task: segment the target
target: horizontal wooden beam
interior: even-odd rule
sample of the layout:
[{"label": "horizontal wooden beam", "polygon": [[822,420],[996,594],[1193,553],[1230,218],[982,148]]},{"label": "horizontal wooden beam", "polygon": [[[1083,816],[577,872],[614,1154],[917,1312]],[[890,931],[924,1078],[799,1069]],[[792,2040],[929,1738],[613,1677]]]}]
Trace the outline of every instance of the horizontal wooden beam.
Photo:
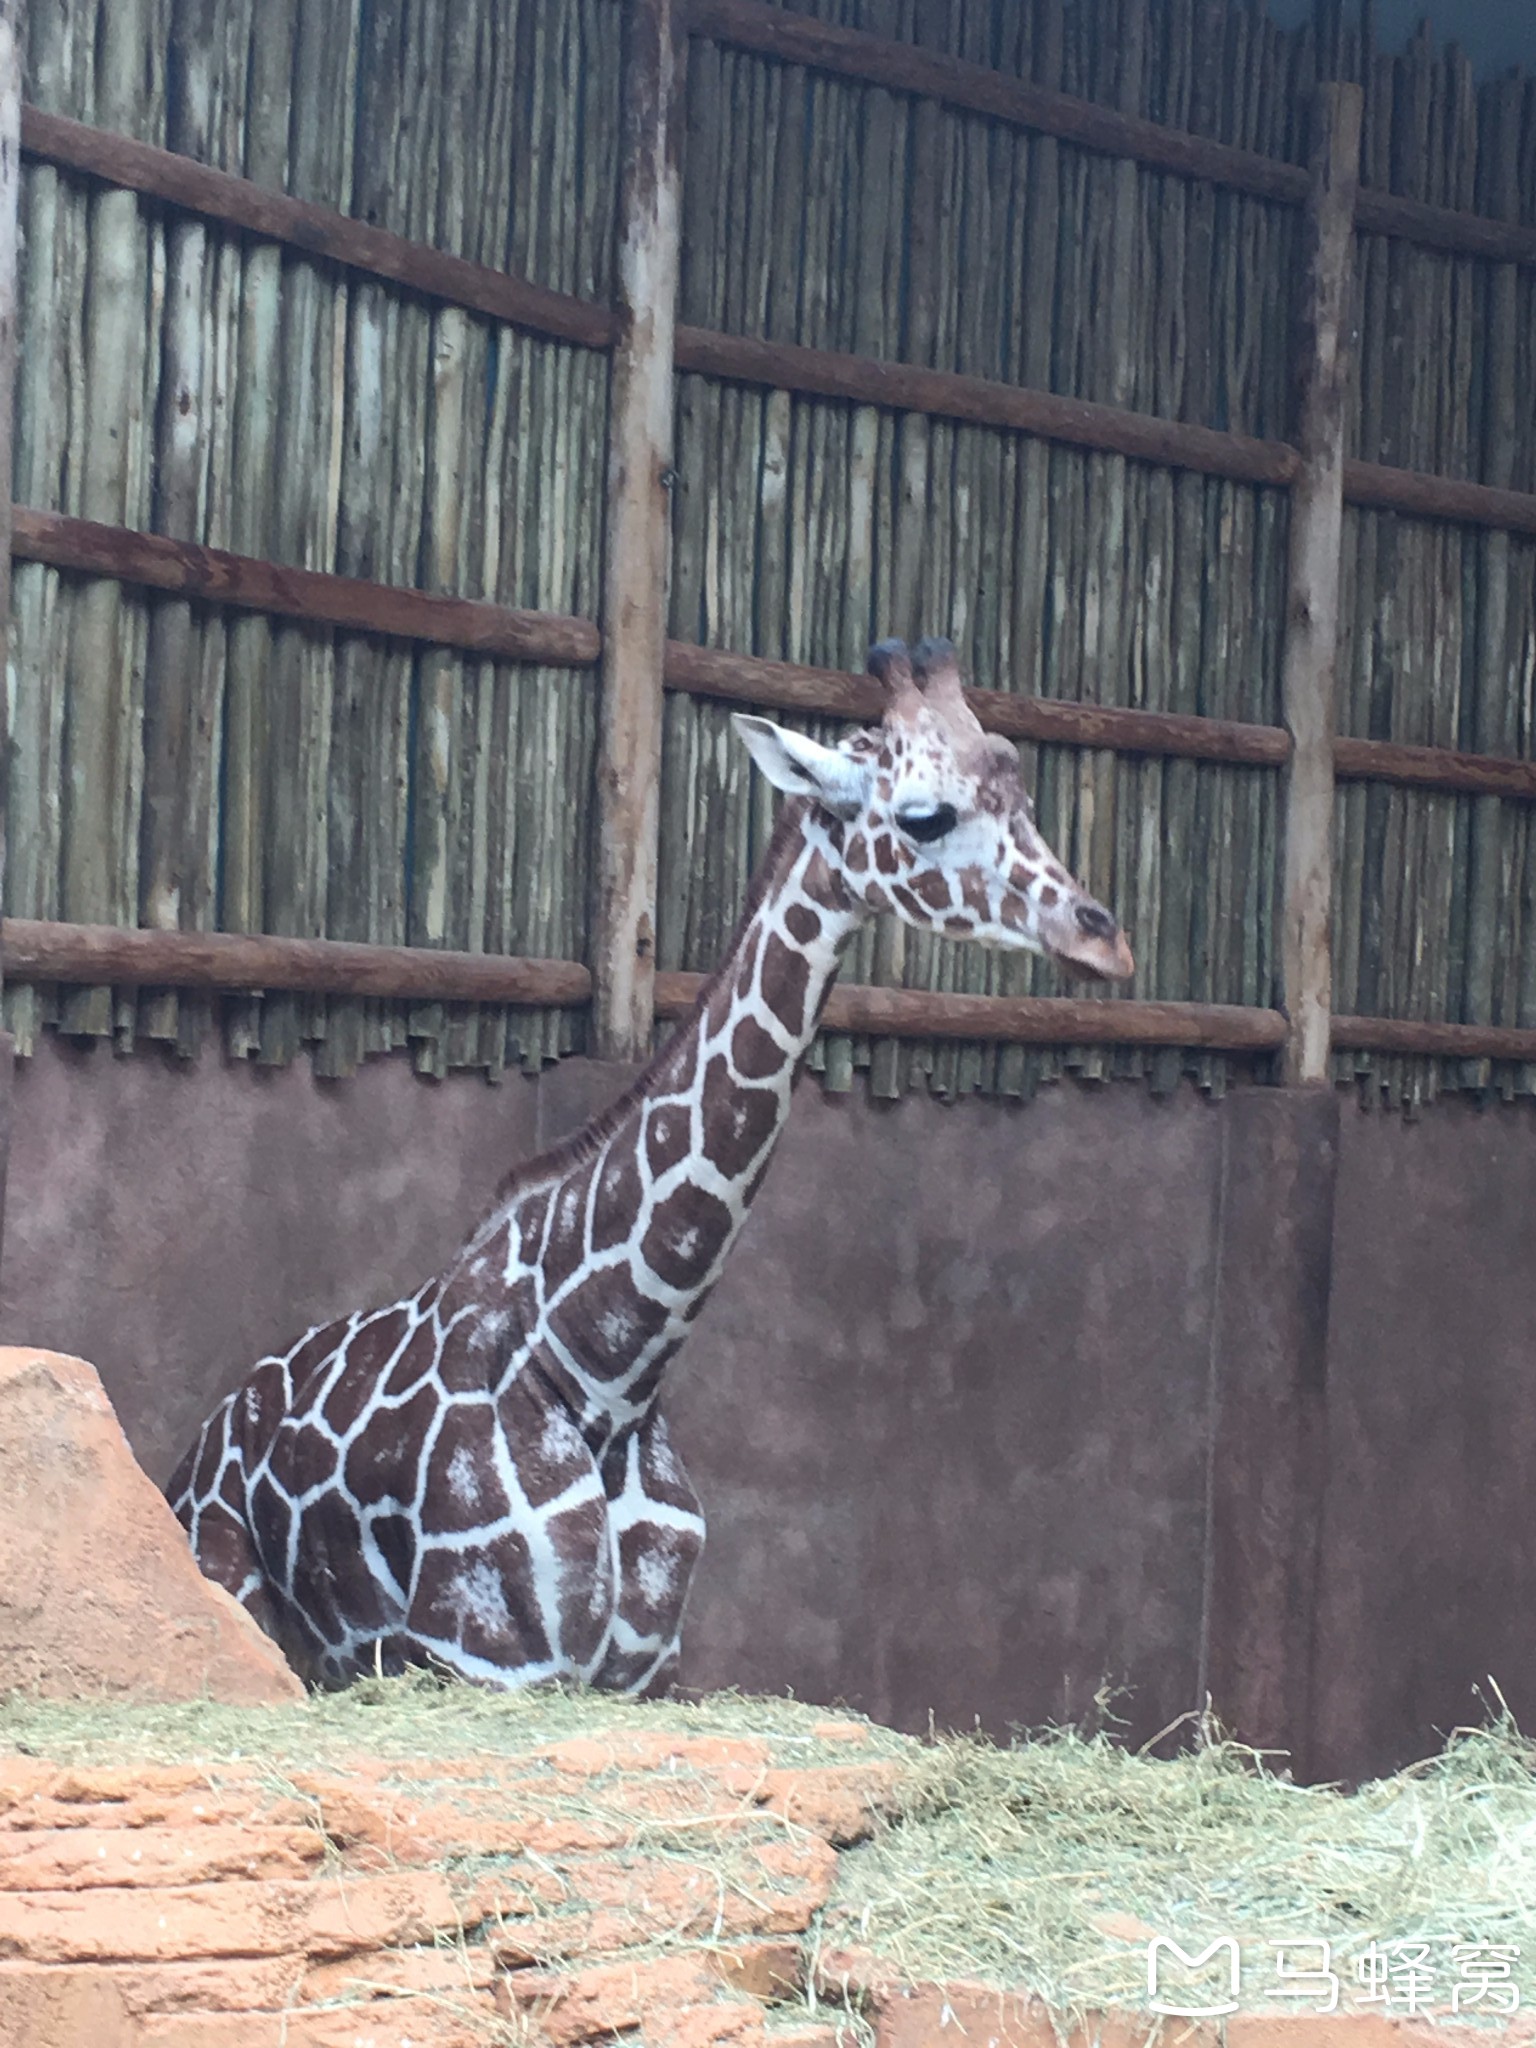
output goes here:
[{"label": "horizontal wooden beam", "polygon": [[[1159,170],[1202,179],[1261,198],[1300,206],[1307,196],[1307,173],[1301,166],[1136,117],[935,51],[858,30],[836,27],[758,0],[691,0],[691,32],[789,63],[928,98]],[[1536,264],[1536,228],[1434,206],[1368,187],[1360,192],[1355,217],[1356,228],[1393,235],[1454,254]]]},{"label": "horizontal wooden beam", "polygon": [[[611,309],[504,274],[131,138],[29,107],[23,110],[23,153],[414,290],[538,333],[607,350],[617,330]],[[1288,443],[1232,434],[982,378],[682,326],[677,332],[676,367],[720,378],[1023,431],[1047,439],[1258,484],[1287,484],[1296,475],[1297,453]],[[740,15],[758,41],[837,52],[889,50],[910,90],[938,64],[990,102],[1064,104],[1063,120],[1104,137],[1092,145],[1153,161],[1145,152],[1171,142],[1175,158],[1192,146],[1199,156],[1280,170],[1304,194],[1304,171],[1029,86],[979,67],[746,0],[709,0],[705,12]],[[1360,461],[1346,465],[1345,498],[1358,504],[1536,534],[1536,496]],[[1453,247],[1459,222],[1471,253],[1520,260],[1536,260],[1536,230],[1377,194],[1363,193],[1361,220],[1419,222],[1422,239]],[[1109,138],[1129,134],[1138,146],[1124,149]]]},{"label": "horizontal wooden beam", "polygon": [[1335,1050],[1358,1050],[1397,1055],[1536,1062],[1536,1029],[1479,1025],[1419,1020],[1335,1015],[1332,1024],[1332,1042]]},{"label": "horizontal wooden beam", "polygon": [[[528,611],[280,565],[97,522],[17,506],[14,510],[13,553],[20,558],[303,623],[457,648],[486,658],[591,668],[600,657],[601,637],[595,622],[571,616]],[[967,693],[984,727],[1022,741],[1264,767],[1284,765],[1290,743],[1281,728],[1187,715],[1063,701],[978,689]],[[666,688],[765,708],[859,720],[878,718],[881,700],[869,678],[673,642],[666,644]],[[1336,774],[1342,779],[1383,781],[1418,788],[1536,800],[1536,762],[1344,737],[1336,742]]]},{"label": "horizontal wooden beam", "polygon": [[[6,917],[0,929],[8,976],[16,982],[190,988],[219,992],[296,991],[353,997],[575,1007],[591,1002],[592,975],[578,962],[260,935],[137,930]],[[1142,1044],[1247,1052],[1274,1051],[1286,1038],[1286,1021],[1279,1011],[1229,1005],[984,996],[842,984],[834,987],[824,1018],[826,1029],[868,1035],[1039,1044]],[[1536,1030],[1374,1017],[1336,1016],[1331,1029],[1334,1048],[1409,1055],[1536,1061]],[[656,976],[656,1014],[662,1022],[687,1018],[707,977],[665,971]]]},{"label": "horizontal wooden beam", "polygon": [[[1269,1051],[1284,1042],[1287,1022],[1279,1012],[1242,1006],[986,996],[837,983],[832,990],[822,1021],[825,1029],[866,1035],[1042,1044],[1121,1044],[1174,1045],[1238,1051]],[[657,1017],[677,1021],[689,1015],[707,977],[674,971],[656,976]]]},{"label": "horizontal wooden beam", "polygon": [[[983,727],[1015,739],[1109,749],[1121,752],[1277,766],[1286,760],[1289,741],[1281,729],[1230,721],[1039,698],[974,688],[966,693]],[[868,677],[729,653],[669,640],[663,676],[668,689],[762,707],[871,721],[879,718],[883,704],[876,684]]]},{"label": "horizontal wooden beam", "polygon": [[327,207],[290,197],[170,151],[29,106],[22,113],[23,155],[116,185],[318,257],[530,331],[603,350],[611,344],[615,321],[609,309],[403,238]]},{"label": "horizontal wooden beam", "polygon": [[[1021,431],[1043,438],[1251,483],[1280,486],[1292,480],[1299,458],[1290,444],[1223,432],[1000,381],[679,325],[675,347],[676,369],[772,388]],[[807,17],[786,15],[781,18],[798,22]]]},{"label": "horizontal wooden beam", "polygon": [[1379,232],[1455,255],[1526,264],[1536,263],[1536,228],[1464,211],[1440,207],[1366,186],[1359,193],[1355,215],[1356,231]]},{"label": "horizontal wooden beam", "polygon": [[1439,748],[1343,737],[1334,739],[1334,771],[1336,780],[1366,780],[1453,794],[1492,795],[1527,801],[1536,800],[1536,761],[1458,752]]},{"label": "horizontal wooden beam", "polygon": [[690,31],[740,49],[893,90],[916,94],[1158,169],[1205,179],[1264,198],[1300,205],[1308,182],[1302,167],[1136,117],[933,50],[830,24],[756,0],[691,0]]},{"label": "horizontal wooden beam", "polygon": [[569,616],[522,610],[283,565],[88,520],[17,506],[13,514],[12,554],[87,574],[104,576],[210,603],[248,609],[295,621],[457,648],[483,656],[564,666],[591,666],[600,654],[600,635],[593,621]]},{"label": "horizontal wooden beam", "polygon": [[1344,464],[1344,493],[1346,501],[1359,507],[1393,511],[1410,516],[1441,519],[1536,535],[1536,495],[1498,487],[1350,459]]},{"label": "horizontal wooden beam", "polygon": [[342,996],[543,1005],[579,1005],[590,1001],[592,984],[588,968],[576,962],[386,946],[317,939],[132,929],[5,918],[0,933],[8,976],[14,981],[257,992],[269,990],[302,991]]}]

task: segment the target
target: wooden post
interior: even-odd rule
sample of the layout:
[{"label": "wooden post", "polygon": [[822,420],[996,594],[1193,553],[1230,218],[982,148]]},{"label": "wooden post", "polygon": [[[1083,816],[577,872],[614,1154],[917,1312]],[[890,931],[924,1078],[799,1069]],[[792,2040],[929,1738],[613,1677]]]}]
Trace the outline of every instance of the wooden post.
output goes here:
[{"label": "wooden post", "polygon": [[1282,704],[1293,749],[1286,774],[1282,971],[1290,1031],[1283,1062],[1286,1083],[1326,1081],[1330,1046],[1335,690],[1338,644],[1347,353],[1355,209],[1358,189],[1362,93],[1353,83],[1319,85],[1315,99],[1305,238],[1307,256],[1298,365],[1300,467],[1292,486]]},{"label": "wooden post", "polygon": [[[9,636],[11,601],[11,554],[14,390],[18,343],[18,227],[21,168],[20,139],[22,83],[22,0],[0,0],[0,906],[5,895],[9,753]],[[10,1127],[10,1092],[13,1046],[9,1035],[0,1031],[0,1247],[2,1243]],[[0,985],[3,989],[4,961],[0,952]]]},{"label": "wooden post", "polygon": [[6,839],[6,767],[9,746],[7,674],[10,624],[14,389],[18,340],[18,225],[21,166],[20,141],[22,60],[21,37],[22,0],[0,0],[0,903],[4,898]]},{"label": "wooden post", "polygon": [[592,961],[595,988],[592,1050],[601,1058],[632,1061],[647,1057],[653,1025],[663,687],[670,522],[674,336],[679,267],[679,117],[685,40],[671,0],[627,0],[617,329],[611,370],[598,763],[598,837]]}]

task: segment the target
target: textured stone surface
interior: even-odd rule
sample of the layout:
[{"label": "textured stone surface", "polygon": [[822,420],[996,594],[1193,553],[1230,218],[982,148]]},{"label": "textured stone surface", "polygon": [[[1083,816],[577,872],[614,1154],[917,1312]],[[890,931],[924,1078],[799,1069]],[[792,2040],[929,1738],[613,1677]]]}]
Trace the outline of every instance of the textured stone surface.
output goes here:
[{"label": "textured stone surface", "polygon": [[[833,1763],[770,1769],[768,1745],[703,1737],[660,1736],[546,1749],[532,1756],[405,1760],[370,1757],[285,1774],[262,1766],[66,1765],[0,1753],[0,2045],[11,2048],[353,2048],[491,2048],[512,2033],[529,2048],[554,2048],[629,2032],[652,2048],[836,2048],[830,2028],[793,2022],[806,1978],[806,1931],[832,1883],[838,1859],[828,1829],[868,1831],[889,1792],[888,1766],[876,1757],[856,1765],[837,1736]],[[584,1813],[579,1829],[546,1828],[563,1802]]]},{"label": "textured stone surface", "polygon": [[80,1360],[36,1349],[0,1349],[0,1557],[0,1664],[7,1686],[50,1698],[107,1693],[161,1701],[210,1697],[244,1705],[302,1698],[302,1688],[277,1650],[228,1596],[202,1577],[170,1508],[137,1465],[93,1367]]}]

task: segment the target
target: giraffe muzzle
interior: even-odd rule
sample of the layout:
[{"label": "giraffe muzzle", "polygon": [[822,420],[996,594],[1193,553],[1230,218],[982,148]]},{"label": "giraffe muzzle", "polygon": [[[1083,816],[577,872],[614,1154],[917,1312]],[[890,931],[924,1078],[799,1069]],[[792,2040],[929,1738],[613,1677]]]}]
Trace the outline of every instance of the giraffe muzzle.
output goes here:
[{"label": "giraffe muzzle", "polygon": [[1135,973],[1135,960],[1125,934],[1111,912],[1092,899],[1083,895],[1067,905],[1043,927],[1042,936],[1048,953],[1075,976],[1094,981],[1123,981]]}]

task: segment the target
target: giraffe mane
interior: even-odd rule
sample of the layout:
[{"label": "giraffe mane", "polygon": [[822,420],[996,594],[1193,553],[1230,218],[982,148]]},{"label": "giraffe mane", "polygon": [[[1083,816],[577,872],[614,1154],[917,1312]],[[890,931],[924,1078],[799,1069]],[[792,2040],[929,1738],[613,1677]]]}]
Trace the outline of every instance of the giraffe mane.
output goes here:
[{"label": "giraffe mane", "polygon": [[575,1132],[510,1171],[499,1184],[490,1207],[495,1211],[518,1189],[558,1179],[599,1152],[643,1098],[677,1038],[702,1011],[723,980],[734,971],[733,961],[737,946],[771,890],[778,885],[798,843],[810,800],[791,796],[782,807],[767,848],[755,874],[739,916],[717,964],[700,989],[688,1018],[663,1042],[643,1068],[611,1103]]}]

